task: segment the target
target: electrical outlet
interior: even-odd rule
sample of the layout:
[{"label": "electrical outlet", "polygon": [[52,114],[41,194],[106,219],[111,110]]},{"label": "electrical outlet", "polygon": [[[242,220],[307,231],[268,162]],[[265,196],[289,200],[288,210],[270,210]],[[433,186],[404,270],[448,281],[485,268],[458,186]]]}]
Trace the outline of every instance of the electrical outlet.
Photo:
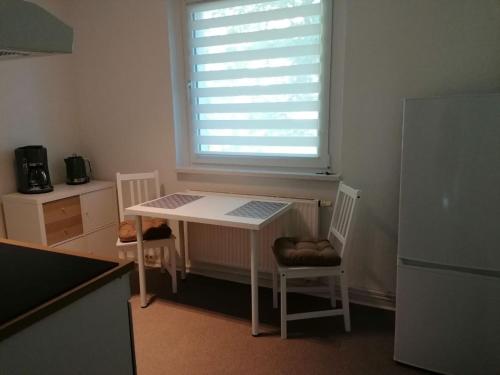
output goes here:
[{"label": "electrical outlet", "polygon": [[330,200],[320,200],[319,204],[321,208],[322,207],[331,207],[332,205],[332,201]]}]

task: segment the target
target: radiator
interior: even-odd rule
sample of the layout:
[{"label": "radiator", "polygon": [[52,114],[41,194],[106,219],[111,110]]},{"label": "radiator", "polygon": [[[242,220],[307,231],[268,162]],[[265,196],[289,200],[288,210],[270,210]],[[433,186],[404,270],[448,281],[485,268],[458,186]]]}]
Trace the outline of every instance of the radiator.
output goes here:
[{"label": "radiator", "polygon": [[[188,223],[187,230],[188,258],[191,264],[202,263],[240,269],[250,269],[249,230],[196,223]],[[284,235],[290,235],[317,239],[319,227],[319,215],[318,200],[312,199],[301,199],[279,198],[272,197],[275,199],[289,202],[293,202],[293,207],[286,213],[268,225],[258,232],[259,240],[259,271],[270,272],[274,263],[271,247],[275,239]],[[257,195],[250,198],[260,199]]]}]

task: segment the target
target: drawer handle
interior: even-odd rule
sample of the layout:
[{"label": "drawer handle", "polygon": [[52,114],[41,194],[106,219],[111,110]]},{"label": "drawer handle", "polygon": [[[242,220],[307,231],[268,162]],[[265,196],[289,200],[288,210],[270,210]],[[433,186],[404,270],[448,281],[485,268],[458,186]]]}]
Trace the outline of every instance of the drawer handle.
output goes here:
[{"label": "drawer handle", "polygon": [[66,236],[68,233],[69,232],[65,229],[64,228],[63,232]]},{"label": "drawer handle", "polygon": [[66,209],[63,207],[62,209],[61,207],[61,212],[64,213],[66,213]]}]

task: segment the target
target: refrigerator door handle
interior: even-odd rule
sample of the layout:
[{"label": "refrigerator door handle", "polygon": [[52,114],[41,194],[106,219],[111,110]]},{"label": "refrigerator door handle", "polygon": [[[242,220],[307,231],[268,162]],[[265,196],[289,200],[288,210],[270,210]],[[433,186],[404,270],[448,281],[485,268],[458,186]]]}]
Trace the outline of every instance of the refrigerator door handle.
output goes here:
[{"label": "refrigerator door handle", "polygon": [[414,267],[439,270],[448,271],[453,271],[461,273],[465,273],[474,275],[490,277],[500,278],[500,270],[477,269],[468,267],[440,264],[418,260],[413,259],[405,257],[398,257],[398,265],[402,265]]}]

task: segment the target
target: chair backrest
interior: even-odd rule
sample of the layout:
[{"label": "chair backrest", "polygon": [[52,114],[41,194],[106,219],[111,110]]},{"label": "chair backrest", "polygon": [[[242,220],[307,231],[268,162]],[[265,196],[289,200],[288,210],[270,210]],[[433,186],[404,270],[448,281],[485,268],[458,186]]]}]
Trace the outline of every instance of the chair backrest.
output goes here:
[{"label": "chair backrest", "polygon": [[124,220],[124,194],[128,189],[129,199],[127,200],[128,206],[135,205],[160,197],[160,186],[159,182],[158,171],[144,173],[124,174],[118,173],[116,174],[117,184],[118,203],[119,209],[120,221]]},{"label": "chair backrest", "polygon": [[357,203],[360,197],[361,191],[352,188],[341,182],[339,185],[337,196],[335,202],[329,231],[328,238],[332,244],[337,243],[341,244],[339,254],[342,259],[344,259],[346,248],[349,244],[350,235],[354,220]]}]

